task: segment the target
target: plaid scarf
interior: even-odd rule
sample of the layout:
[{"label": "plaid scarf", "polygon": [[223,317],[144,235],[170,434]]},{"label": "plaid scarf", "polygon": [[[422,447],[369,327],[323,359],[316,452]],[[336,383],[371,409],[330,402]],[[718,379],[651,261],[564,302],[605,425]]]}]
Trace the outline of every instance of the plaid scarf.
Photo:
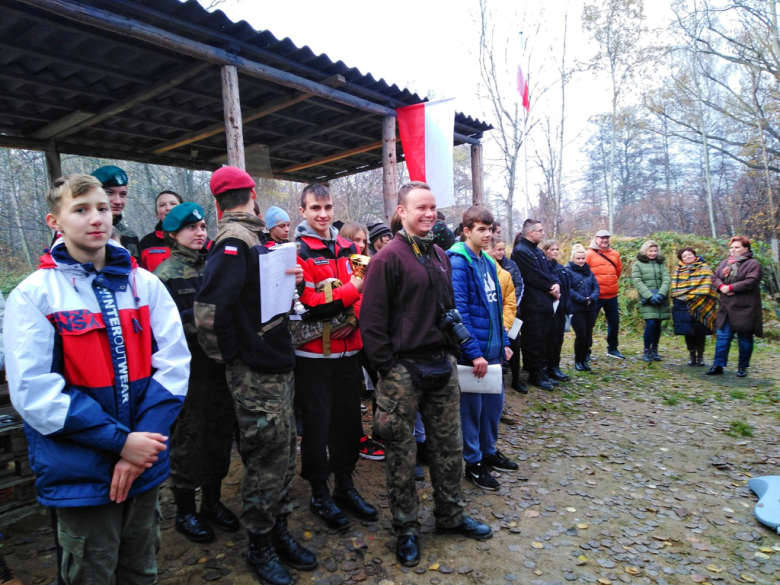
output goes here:
[{"label": "plaid scarf", "polygon": [[686,301],[689,312],[694,319],[709,329],[713,329],[716,317],[716,305],[717,293],[712,284],[713,271],[700,259],[687,265],[680,261],[672,277],[670,297],[679,298]]}]

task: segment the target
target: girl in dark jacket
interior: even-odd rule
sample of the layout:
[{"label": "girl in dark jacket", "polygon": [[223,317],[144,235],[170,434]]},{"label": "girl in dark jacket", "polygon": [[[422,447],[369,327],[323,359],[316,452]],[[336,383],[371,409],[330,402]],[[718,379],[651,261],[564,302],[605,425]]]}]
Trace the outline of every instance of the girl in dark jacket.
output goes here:
[{"label": "girl in dark jacket", "polygon": [[595,276],[586,262],[586,250],[581,244],[575,244],[572,250],[571,260],[566,268],[570,289],[572,317],[571,323],[576,335],[574,346],[575,358],[575,370],[580,371],[592,371],[586,359],[592,345],[592,335],[598,313],[596,301],[599,297],[599,286]]},{"label": "girl in dark jacket", "polygon": [[[215,362],[206,355],[198,342],[193,313],[194,299],[201,286],[207,254],[205,246],[207,239],[203,209],[198,204],[187,202],[174,207],[162,222],[166,243],[170,246],[171,256],[156,268],[154,273],[162,280],[178,307],[192,357],[189,387],[183,408],[172,428],[170,441],[171,487],[177,509],[175,529],[193,542],[207,542],[214,539],[214,532],[206,520],[227,531],[237,531],[240,526],[237,517],[220,501],[221,483],[229,469],[235,419],[233,400],[226,381],[225,365]],[[195,491],[199,486],[202,491],[200,514],[196,513]]]},{"label": "girl in dark jacket", "polygon": [[560,281],[560,296],[559,303],[553,317],[553,321],[550,327],[547,343],[547,375],[554,381],[567,381],[571,378],[560,370],[561,351],[565,332],[566,317],[570,312],[570,289],[568,276],[564,267],[557,261],[560,249],[557,240],[548,240],[541,246],[549,263],[550,275],[555,274]]},{"label": "girl in dark jacket", "polygon": [[[494,237],[493,255],[501,267],[509,273],[512,279],[515,289],[516,304],[519,307],[523,294],[524,288],[524,283],[519,268],[515,262],[506,256],[506,242],[501,236]],[[509,361],[509,365],[511,373],[511,387],[517,391],[525,394],[528,392],[527,388],[520,379],[520,335],[518,331],[517,336],[513,339],[510,338],[510,344],[513,354]]]},{"label": "girl in dark jacket", "polygon": [[690,355],[688,366],[704,366],[704,353],[707,336],[711,335],[715,323],[717,302],[717,293],[712,284],[713,271],[696,253],[694,249],[687,247],[678,251],[679,264],[672,275],[670,295],[673,301],[672,312],[675,335],[683,335]]},{"label": "girl in dark jacket", "polygon": [[730,345],[735,333],[738,337],[739,356],[737,377],[746,377],[753,349],[753,335],[763,337],[762,307],[760,285],[762,278],[762,267],[753,257],[750,240],[743,236],[733,236],[729,242],[730,256],[720,264],[713,277],[713,284],[720,294],[716,320],[717,336],[713,366],[706,373],[710,375],[722,375],[723,369],[727,364]]}]

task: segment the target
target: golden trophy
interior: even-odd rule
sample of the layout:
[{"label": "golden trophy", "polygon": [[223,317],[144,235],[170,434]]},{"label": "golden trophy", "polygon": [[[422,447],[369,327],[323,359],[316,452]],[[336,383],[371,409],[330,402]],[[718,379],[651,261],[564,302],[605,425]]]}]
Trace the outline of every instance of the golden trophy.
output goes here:
[{"label": "golden trophy", "polygon": [[365,272],[371,257],[357,254],[354,254],[349,256],[350,263],[353,270],[355,276],[359,278],[365,278]]}]

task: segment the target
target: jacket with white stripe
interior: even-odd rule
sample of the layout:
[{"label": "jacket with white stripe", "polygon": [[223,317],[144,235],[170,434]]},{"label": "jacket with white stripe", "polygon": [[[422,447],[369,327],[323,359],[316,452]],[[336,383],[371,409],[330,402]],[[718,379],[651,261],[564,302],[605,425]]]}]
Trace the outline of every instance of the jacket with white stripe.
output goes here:
[{"label": "jacket with white stripe", "polygon": [[[132,266],[128,251],[111,241],[106,245],[107,266],[98,272],[92,264],[80,265],[69,256],[60,237],[42,259],[39,269],[23,281],[9,296],[5,322],[7,370],[12,403],[24,420],[39,503],[54,507],[76,507],[108,504],[113,471],[130,431],[157,432],[167,436],[185,398],[188,385],[190,357],[176,306],[161,281],[145,270]],[[133,482],[129,497],[145,492],[161,483],[169,474],[168,450],[160,452],[157,461]]]}]

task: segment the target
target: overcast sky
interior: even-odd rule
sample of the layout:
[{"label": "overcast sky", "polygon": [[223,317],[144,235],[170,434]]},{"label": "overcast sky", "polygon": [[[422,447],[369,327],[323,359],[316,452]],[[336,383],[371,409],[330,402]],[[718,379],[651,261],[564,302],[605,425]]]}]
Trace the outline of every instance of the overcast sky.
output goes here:
[{"label": "overcast sky", "polygon": [[[389,3],[370,0],[299,0],[292,2],[248,0],[228,0],[220,7],[233,20],[247,20],[255,29],[268,29],[278,38],[288,37],[299,46],[307,45],[316,53],[326,53],[333,61],[342,60],[349,66],[425,96],[430,92],[438,98],[455,97],[458,111],[493,123],[486,104],[480,101],[476,91],[480,81],[478,65],[478,0],[395,0]],[[508,51],[510,67],[520,58],[527,64],[533,103],[531,117],[549,115],[554,120],[560,120],[560,86],[556,84],[563,34],[564,15],[568,13],[567,60],[570,66],[576,59],[587,63],[597,51],[580,24],[584,0],[488,0],[497,48]],[[566,139],[564,170],[572,189],[576,189],[576,182],[582,163],[581,148],[589,132],[588,119],[595,114],[610,111],[610,86],[607,76],[588,72],[577,75],[567,86]],[[649,27],[664,27],[671,17],[668,0],[651,0],[646,6]],[[533,168],[534,130],[529,133],[529,189],[533,200],[534,184],[541,179]],[[493,167],[488,189],[502,189],[501,173]],[[524,196],[522,177],[515,195],[515,205],[522,208]],[[486,139],[486,163],[498,156]],[[507,94],[513,97],[512,76],[506,75]],[[521,51],[520,30],[526,43],[525,58]],[[552,86],[542,97],[538,95],[540,86]]]}]

